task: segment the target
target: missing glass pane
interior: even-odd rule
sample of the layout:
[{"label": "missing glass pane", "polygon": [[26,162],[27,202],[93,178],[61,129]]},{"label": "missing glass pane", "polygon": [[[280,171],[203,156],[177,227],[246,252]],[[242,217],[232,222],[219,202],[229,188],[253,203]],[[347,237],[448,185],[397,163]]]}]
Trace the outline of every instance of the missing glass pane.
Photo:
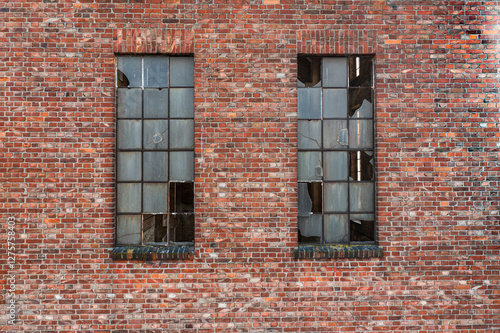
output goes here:
[{"label": "missing glass pane", "polygon": [[370,242],[374,241],[375,227],[374,219],[372,214],[359,214],[351,215],[350,220],[350,240],[357,242]]},{"label": "missing glass pane", "polygon": [[321,58],[317,57],[308,57],[298,56],[298,82],[304,84],[298,86],[312,87],[316,86],[321,80]]},{"label": "missing glass pane", "polygon": [[356,181],[373,180],[374,173],[373,172],[373,152],[369,151],[350,151],[350,179]]},{"label": "missing glass pane", "polygon": [[168,242],[167,214],[143,214],[143,241],[145,244],[152,243],[164,243]]},{"label": "missing glass pane", "polygon": [[349,85],[352,87],[372,87],[372,57],[366,56],[361,56],[359,57],[351,57],[349,60]]},{"label": "missing glass pane", "polygon": [[194,212],[194,183],[190,182],[170,182],[170,212],[175,213],[181,213]]}]

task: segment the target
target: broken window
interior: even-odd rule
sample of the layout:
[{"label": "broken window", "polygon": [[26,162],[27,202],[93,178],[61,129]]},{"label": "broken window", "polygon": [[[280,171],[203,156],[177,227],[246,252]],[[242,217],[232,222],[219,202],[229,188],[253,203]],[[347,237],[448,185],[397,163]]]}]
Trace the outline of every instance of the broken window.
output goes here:
[{"label": "broken window", "polygon": [[360,242],[375,242],[375,203],[373,93],[373,58],[368,56],[328,57],[298,56],[298,174],[299,242],[313,244],[350,244]]},{"label": "broken window", "polygon": [[194,62],[192,57],[139,56],[119,56],[117,60],[117,138],[116,183],[117,245],[188,245],[194,243]]}]

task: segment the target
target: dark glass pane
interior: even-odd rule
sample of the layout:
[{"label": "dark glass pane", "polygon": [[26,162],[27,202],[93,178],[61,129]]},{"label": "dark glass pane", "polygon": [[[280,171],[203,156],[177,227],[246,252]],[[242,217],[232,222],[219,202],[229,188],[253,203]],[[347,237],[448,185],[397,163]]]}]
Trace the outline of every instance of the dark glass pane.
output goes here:
[{"label": "dark glass pane", "polygon": [[298,222],[299,242],[302,243],[319,244],[322,240],[322,214],[312,214],[307,217],[299,217]]},{"label": "dark glass pane", "polygon": [[144,58],[144,87],[168,87],[168,57],[160,56],[148,56]]},{"label": "dark glass pane", "polygon": [[194,181],[194,152],[190,151],[188,152],[170,152],[170,165],[169,169],[170,173],[170,180],[175,181]]},{"label": "dark glass pane", "polygon": [[298,149],[321,149],[322,144],[321,139],[321,120],[298,120]]},{"label": "dark glass pane", "polygon": [[350,60],[350,74],[349,72],[350,81],[349,85],[352,87],[372,87],[373,81],[373,72],[372,57],[363,56],[359,57],[351,57]]},{"label": "dark glass pane", "polygon": [[141,181],[141,152],[118,152],[117,157],[117,181]]},{"label": "dark glass pane", "polygon": [[350,208],[351,212],[374,212],[374,183],[349,183],[349,192]]},{"label": "dark glass pane", "polygon": [[373,116],[372,91],[371,89],[359,88],[355,88],[353,89],[349,89],[349,116],[353,118],[372,118]]},{"label": "dark glass pane", "polygon": [[329,149],[346,149],[349,143],[348,139],[347,120],[323,120],[323,144],[324,148]]},{"label": "dark glass pane", "polygon": [[324,180],[347,180],[348,170],[348,162],[347,158],[348,154],[344,151],[335,152],[331,152],[327,151],[329,152],[324,152]]},{"label": "dark glass pane", "polygon": [[141,213],[141,184],[135,183],[118,183],[117,186],[117,213]]},{"label": "dark glass pane", "polygon": [[341,244],[349,242],[349,231],[348,218],[346,214],[326,214],[324,217],[324,232],[325,242],[331,244]]},{"label": "dark glass pane", "polygon": [[170,57],[170,87],[194,87],[194,57]]},{"label": "dark glass pane", "polygon": [[298,152],[298,179],[301,181],[322,180],[322,161],[321,152],[317,151],[309,151],[305,152]]},{"label": "dark glass pane", "polygon": [[170,120],[170,148],[187,149],[194,149],[194,120],[188,119],[183,119],[181,120]]},{"label": "dark glass pane", "polygon": [[373,180],[374,175],[373,164],[373,151],[350,151],[350,179],[358,181],[367,180]]},{"label": "dark glass pane", "polygon": [[351,120],[349,123],[349,147],[356,149],[373,149],[373,120]]},{"label": "dark glass pane", "polygon": [[135,89],[119,88],[117,91],[117,118],[142,118],[142,89]]},{"label": "dark glass pane", "polygon": [[168,118],[168,89],[144,89],[144,118]]},{"label": "dark glass pane", "polygon": [[328,212],[347,212],[348,206],[348,190],[347,183],[325,183],[324,186],[325,187],[324,194],[325,199],[324,200],[324,210]]},{"label": "dark glass pane", "polygon": [[156,150],[157,149],[168,149],[168,120],[144,120],[144,132],[143,143],[144,149]]},{"label": "dark glass pane", "polygon": [[157,152],[154,151],[150,152],[143,152],[144,159],[143,163],[144,165],[144,181],[168,181],[168,152]]},{"label": "dark glass pane", "polygon": [[350,216],[350,240],[354,242],[373,242],[375,239],[375,231],[374,214],[354,214]]},{"label": "dark glass pane", "polygon": [[347,89],[323,89],[323,118],[347,118]]},{"label": "dark glass pane", "polygon": [[168,210],[168,183],[145,183],[143,186],[143,211],[146,213],[166,213]]},{"label": "dark glass pane", "polygon": [[323,69],[322,73],[323,81],[323,87],[347,87],[347,58],[341,57],[327,57],[323,59]]},{"label": "dark glass pane", "polygon": [[118,70],[124,75],[118,79],[123,82],[127,82],[128,84],[124,84],[124,86],[133,87],[142,87],[142,57],[119,56],[117,60],[117,64]]},{"label": "dark glass pane", "polygon": [[170,91],[170,118],[193,118],[194,114],[194,88],[171,88]]},{"label": "dark glass pane", "polygon": [[321,119],[321,88],[298,88],[298,97],[297,95],[298,103],[298,119]]},{"label": "dark glass pane", "polygon": [[117,245],[141,245],[141,215],[118,215],[117,218],[116,232],[117,236]]}]

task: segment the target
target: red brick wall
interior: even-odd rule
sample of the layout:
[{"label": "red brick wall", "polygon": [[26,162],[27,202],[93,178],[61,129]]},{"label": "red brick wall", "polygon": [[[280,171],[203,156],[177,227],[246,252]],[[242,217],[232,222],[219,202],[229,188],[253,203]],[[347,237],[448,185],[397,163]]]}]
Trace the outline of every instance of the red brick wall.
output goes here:
[{"label": "red brick wall", "polygon": [[[237,1],[101,0],[0,0],[0,157],[2,232],[0,238],[4,254],[8,248],[7,217],[15,218],[15,267],[10,269],[8,259],[2,256],[0,331],[45,332],[391,332],[493,332],[500,327],[499,203],[499,34],[500,7],[496,1],[450,1],[340,0],[336,1],[242,0]],[[113,261],[109,255],[114,243],[114,168],[115,136],[114,57],[121,53],[195,54],[196,186],[196,248],[193,260],[160,262]],[[378,236],[385,257],[379,259],[294,260],[292,251],[297,245],[296,54],[375,54]],[[15,325],[9,325],[9,291],[15,291]]]}]

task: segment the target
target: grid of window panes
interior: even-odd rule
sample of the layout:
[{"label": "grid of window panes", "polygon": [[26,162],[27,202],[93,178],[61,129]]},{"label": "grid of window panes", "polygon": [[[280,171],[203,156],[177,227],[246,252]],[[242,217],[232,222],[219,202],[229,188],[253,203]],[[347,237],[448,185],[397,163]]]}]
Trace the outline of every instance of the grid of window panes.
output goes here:
[{"label": "grid of window panes", "polygon": [[373,77],[373,58],[368,56],[330,57],[305,57],[298,58],[298,183],[299,219],[299,242],[317,244],[350,244],[360,242],[375,243],[375,190],[374,165]]},{"label": "grid of window panes", "polygon": [[117,143],[116,179],[117,207],[117,245],[166,244],[175,240],[175,233],[179,234],[177,241],[190,242],[194,240],[193,190],[194,168],[194,66],[193,57],[142,56],[119,56],[117,60]]}]

